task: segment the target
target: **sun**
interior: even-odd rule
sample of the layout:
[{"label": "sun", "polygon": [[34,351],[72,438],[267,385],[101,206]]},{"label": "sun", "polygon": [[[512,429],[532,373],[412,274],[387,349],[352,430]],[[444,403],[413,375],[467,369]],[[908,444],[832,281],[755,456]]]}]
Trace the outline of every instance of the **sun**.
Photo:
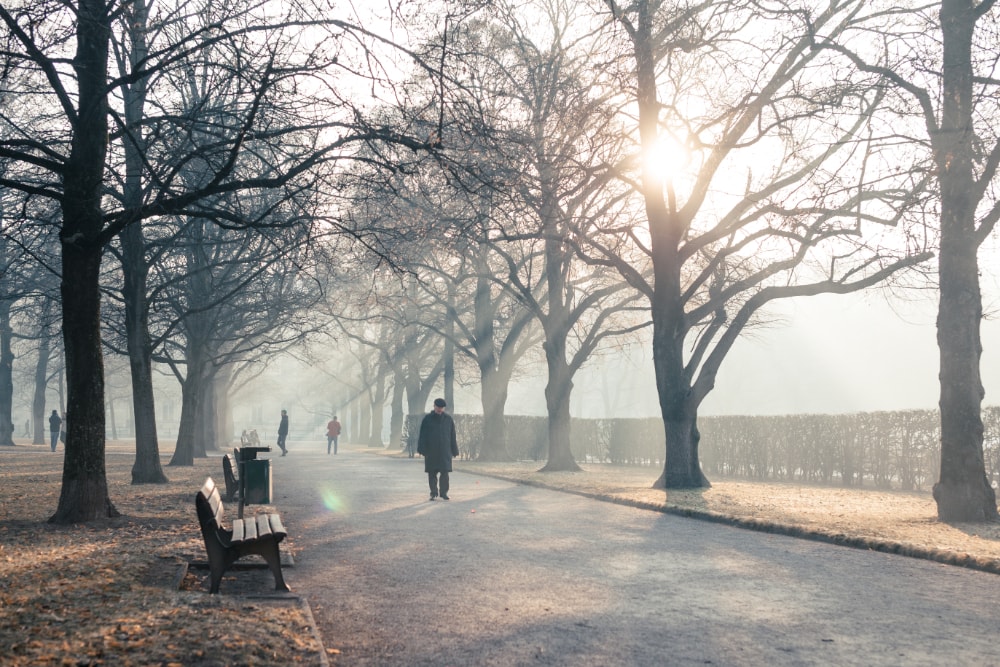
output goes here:
[{"label": "sun", "polygon": [[660,136],[652,147],[644,152],[644,171],[657,182],[664,183],[671,182],[685,174],[691,160],[691,152],[685,145],[670,135],[665,134]]}]

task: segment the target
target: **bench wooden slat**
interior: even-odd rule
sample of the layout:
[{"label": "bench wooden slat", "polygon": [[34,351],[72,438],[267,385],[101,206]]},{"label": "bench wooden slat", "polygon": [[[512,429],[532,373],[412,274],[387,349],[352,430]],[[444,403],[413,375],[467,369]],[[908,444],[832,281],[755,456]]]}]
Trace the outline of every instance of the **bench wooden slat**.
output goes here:
[{"label": "bench wooden slat", "polygon": [[233,532],[232,543],[245,542],[256,540],[266,536],[259,533],[258,528],[259,523],[255,519],[255,517],[251,517],[249,520],[243,519],[234,519],[233,524]]},{"label": "bench wooden slat", "polygon": [[271,532],[280,538],[287,536],[287,532],[284,527],[278,514],[268,514],[267,516],[269,520]]},{"label": "bench wooden slat", "polygon": [[244,530],[246,523],[243,519],[235,519],[233,522],[231,543],[236,543],[243,542],[245,538],[245,530]]},{"label": "bench wooden slat", "polygon": [[271,531],[269,519],[269,515],[263,514],[259,514],[254,517],[256,526],[255,527],[257,536],[262,537],[271,535]]}]

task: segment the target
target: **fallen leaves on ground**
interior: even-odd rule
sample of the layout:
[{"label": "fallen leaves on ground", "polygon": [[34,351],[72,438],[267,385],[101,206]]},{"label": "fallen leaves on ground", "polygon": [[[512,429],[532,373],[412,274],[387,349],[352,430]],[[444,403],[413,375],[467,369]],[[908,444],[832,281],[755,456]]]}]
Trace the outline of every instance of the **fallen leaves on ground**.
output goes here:
[{"label": "fallen leaves on ground", "polygon": [[56,509],[61,483],[62,456],[44,447],[26,445],[0,449],[0,639],[4,666],[143,666],[152,665],[193,667],[315,665],[322,650],[308,614],[296,596],[254,599],[242,596],[251,593],[270,594],[274,581],[255,577],[254,571],[227,573],[220,595],[209,595],[200,574],[194,572],[192,590],[178,590],[178,579],[185,561],[206,559],[194,509],[194,496],[206,476],[220,477],[219,458],[201,459],[193,467],[165,468],[170,484],[130,485],[134,453],[127,446],[109,442],[107,456],[108,489],[121,517],[75,526],[55,526],[46,522]]}]

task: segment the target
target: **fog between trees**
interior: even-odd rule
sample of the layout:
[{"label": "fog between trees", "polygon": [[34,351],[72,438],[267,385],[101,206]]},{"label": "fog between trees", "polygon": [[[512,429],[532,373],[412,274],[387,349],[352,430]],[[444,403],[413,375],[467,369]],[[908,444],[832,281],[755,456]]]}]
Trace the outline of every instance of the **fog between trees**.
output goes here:
[{"label": "fog between trees", "polygon": [[[437,391],[453,404],[473,387],[487,426],[482,458],[506,459],[503,419],[513,385],[545,368],[543,399],[550,429],[546,470],[573,470],[568,423],[586,370],[646,350],[655,372],[650,389],[665,427],[664,488],[702,487],[697,420],[739,340],[763,335],[781,300],[873,289],[943,289],[939,325],[943,473],[935,492],[942,518],[992,519],[997,507],[982,470],[979,251],[1000,216],[994,196],[996,166],[995,2],[944,2],[914,10],[877,2],[588,2],[402,2],[377,19],[336,3],[114,3],[80,0],[69,11],[64,4],[0,5],[8,46],[3,81],[4,295],[0,321],[0,416],[0,437],[13,433],[13,341],[21,358],[36,358],[34,382],[56,387],[52,369],[64,366],[67,433],[63,494],[52,520],[71,523],[116,513],[102,471],[110,391],[104,358],[128,357],[136,440],[135,483],[164,483],[170,473],[160,468],[155,373],[166,373],[180,390],[173,466],[230,444],[233,406],[247,398],[268,368],[287,356],[316,369],[331,412],[363,396],[358,418],[371,436],[388,421],[390,443],[399,442],[404,415],[421,413]],[[54,306],[62,312],[62,337],[37,325]],[[36,426],[53,399],[33,409]],[[661,160],[668,145],[681,159]]]}]

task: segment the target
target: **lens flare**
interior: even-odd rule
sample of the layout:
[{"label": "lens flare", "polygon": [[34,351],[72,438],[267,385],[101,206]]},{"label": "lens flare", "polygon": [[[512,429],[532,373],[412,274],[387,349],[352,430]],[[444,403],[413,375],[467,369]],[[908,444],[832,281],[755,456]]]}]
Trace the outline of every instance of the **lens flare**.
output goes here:
[{"label": "lens flare", "polygon": [[340,513],[346,511],[346,505],[344,501],[336,492],[332,487],[322,487],[320,490],[320,495],[324,508],[332,512],[336,512]]}]

